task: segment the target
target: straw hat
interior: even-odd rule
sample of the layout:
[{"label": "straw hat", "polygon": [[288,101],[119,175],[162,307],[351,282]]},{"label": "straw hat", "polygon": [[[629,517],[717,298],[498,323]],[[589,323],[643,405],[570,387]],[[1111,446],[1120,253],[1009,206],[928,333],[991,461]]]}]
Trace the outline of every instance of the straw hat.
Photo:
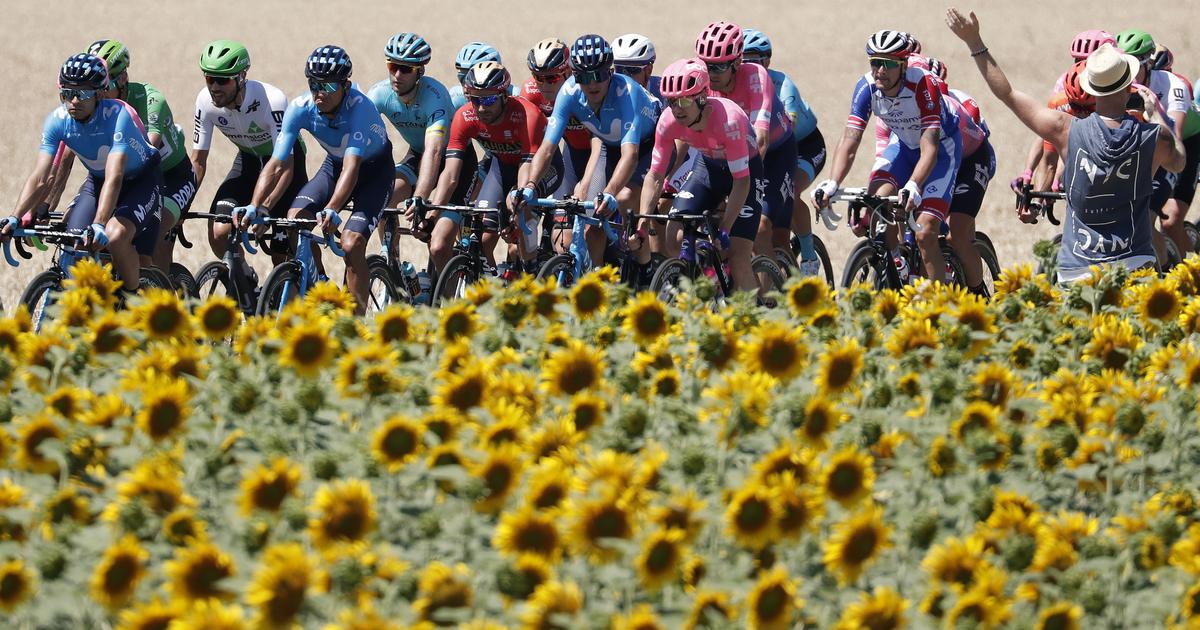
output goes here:
[{"label": "straw hat", "polygon": [[1100,97],[1120,93],[1126,90],[1136,77],[1139,67],[1139,61],[1134,57],[1123,53],[1110,44],[1104,44],[1097,49],[1087,58],[1085,71],[1080,75],[1080,83],[1084,91],[1094,96]]}]

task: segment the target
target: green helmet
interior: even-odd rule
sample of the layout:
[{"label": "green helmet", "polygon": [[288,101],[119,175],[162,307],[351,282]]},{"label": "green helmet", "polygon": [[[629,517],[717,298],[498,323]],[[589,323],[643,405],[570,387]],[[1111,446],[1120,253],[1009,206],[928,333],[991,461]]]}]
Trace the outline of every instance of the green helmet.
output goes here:
[{"label": "green helmet", "polygon": [[130,56],[128,48],[120,40],[110,39],[103,39],[93,42],[86,52],[99,57],[104,60],[108,67],[108,77],[113,78],[125,72],[130,64]]},{"label": "green helmet", "polygon": [[1130,29],[1119,33],[1116,37],[1116,41],[1119,48],[1125,53],[1131,55],[1140,59],[1153,54],[1155,50],[1155,42],[1149,33],[1139,30]]},{"label": "green helmet", "polygon": [[227,77],[234,76],[250,68],[250,61],[248,52],[245,46],[237,41],[223,39],[213,41],[208,44],[200,57],[199,64],[201,71],[208,75]]}]

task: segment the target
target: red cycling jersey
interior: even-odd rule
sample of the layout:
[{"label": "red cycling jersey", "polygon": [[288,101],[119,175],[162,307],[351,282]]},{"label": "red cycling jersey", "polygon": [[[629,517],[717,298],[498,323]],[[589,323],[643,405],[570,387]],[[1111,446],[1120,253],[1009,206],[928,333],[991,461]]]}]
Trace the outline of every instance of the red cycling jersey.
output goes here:
[{"label": "red cycling jersey", "polygon": [[[575,117],[571,115],[564,132],[563,137],[569,147],[578,150],[590,150],[591,133]],[[522,85],[520,96],[537,106],[547,118],[552,115],[554,100],[547,102],[538,87],[537,81],[531,78]]]},{"label": "red cycling jersey", "polygon": [[452,119],[446,154],[447,158],[460,158],[472,139],[476,140],[503,164],[516,165],[529,160],[540,145],[547,125],[547,119],[535,105],[520,97],[508,97],[503,113],[495,124],[485,124],[478,118],[472,104],[468,103],[459,108]]}]

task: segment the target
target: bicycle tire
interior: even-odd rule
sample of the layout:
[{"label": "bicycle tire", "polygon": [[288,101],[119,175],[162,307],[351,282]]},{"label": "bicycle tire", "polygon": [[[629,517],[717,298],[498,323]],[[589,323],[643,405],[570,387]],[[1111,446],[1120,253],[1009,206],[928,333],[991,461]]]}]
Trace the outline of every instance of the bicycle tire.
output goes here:
[{"label": "bicycle tire", "polygon": [[942,240],[939,244],[946,268],[946,283],[969,288],[966,279],[965,268],[959,256],[948,241]]},{"label": "bicycle tire", "polygon": [[381,312],[394,303],[411,303],[412,299],[407,290],[402,288],[395,277],[386,261],[381,257],[368,257],[368,303],[366,307],[366,313],[372,313]]},{"label": "bicycle tire", "polygon": [[215,295],[223,295],[234,298],[234,291],[227,266],[223,261],[210,261],[201,267],[195,278],[196,284],[196,297],[202,300],[206,300]]},{"label": "bicycle tire", "polygon": [[558,281],[558,286],[564,288],[572,286],[576,280],[575,275],[575,265],[576,261],[574,256],[567,253],[563,253],[551,257],[541,266],[537,274],[536,280],[543,281],[550,277],[556,277]]},{"label": "bicycle tire", "polygon": [[278,311],[280,307],[299,296],[297,288],[300,278],[299,262],[287,261],[273,268],[264,281],[256,306],[255,313],[260,316],[267,316]]},{"label": "bicycle tire", "polygon": [[671,258],[662,262],[655,271],[650,281],[650,290],[664,303],[670,304],[675,302],[678,297],[682,292],[682,279],[692,277],[692,265],[680,258]]},{"label": "bicycle tire", "polygon": [[975,246],[983,262],[983,280],[989,296],[994,295],[995,289],[995,281],[1000,277],[1001,269],[995,249],[989,237],[981,231],[977,231],[975,238]]},{"label": "bicycle tire", "polygon": [[469,255],[459,254],[450,259],[443,270],[439,274],[432,297],[432,306],[439,306],[445,302],[464,297],[466,287],[475,282],[479,279],[471,269],[471,261]]},{"label": "bicycle tire", "polygon": [[773,258],[786,275],[790,277],[798,273],[799,269],[798,267],[799,259],[793,248],[785,249],[777,246],[773,251]]},{"label": "bicycle tire", "polygon": [[[764,294],[768,294],[772,292],[782,293],[786,282],[787,276],[778,263],[770,257],[764,256],[755,256],[751,261],[751,267],[756,277],[759,278],[760,288]],[[770,286],[761,286],[761,277],[766,277]]]},{"label": "bicycle tire", "polygon": [[1200,226],[1191,221],[1185,221],[1185,230],[1192,245],[1191,252],[1200,253]]},{"label": "bicycle tire", "polygon": [[1168,236],[1164,234],[1164,241],[1167,254],[1167,263],[1162,270],[1164,272],[1168,271],[1182,262],[1183,256],[1174,240]]},{"label": "bicycle tire", "polygon": [[54,294],[58,293],[62,288],[63,275],[55,269],[44,271],[36,275],[26,286],[19,299],[19,303],[25,306],[31,318],[34,332],[40,331],[41,325],[45,320],[47,309],[54,304]]},{"label": "bicycle tire", "polygon": [[169,276],[157,267],[144,267],[140,269],[139,278],[139,292],[152,288],[160,288],[173,292],[177,291]]},{"label": "bicycle tire", "polygon": [[878,290],[883,287],[880,277],[873,267],[874,250],[870,243],[864,240],[859,242],[852,250],[843,268],[843,275],[841,281],[841,288],[849,288],[858,283],[870,283],[872,287]]},{"label": "bicycle tire", "polygon": [[168,276],[173,286],[182,298],[194,298],[198,296],[197,289],[197,281],[188,268],[180,263],[176,262],[172,262],[169,269]]},{"label": "bicycle tire", "polygon": [[[812,233],[813,247],[822,268],[822,273],[828,285],[832,288],[837,288],[831,259],[827,247],[817,234]],[[797,269],[801,259],[799,236],[792,235],[791,243],[793,268]]]}]

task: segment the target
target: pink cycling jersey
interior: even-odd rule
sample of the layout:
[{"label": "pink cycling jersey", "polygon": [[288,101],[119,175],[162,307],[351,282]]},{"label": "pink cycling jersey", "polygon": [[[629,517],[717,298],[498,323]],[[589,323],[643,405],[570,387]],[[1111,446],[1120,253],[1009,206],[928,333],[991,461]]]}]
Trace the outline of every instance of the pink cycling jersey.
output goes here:
[{"label": "pink cycling jersey", "polygon": [[737,104],[730,100],[711,96],[708,100],[708,118],[702,130],[694,130],[676,120],[673,114],[665,112],[659,117],[655,132],[655,138],[650,171],[661,177],[665,175],[670,165],[676,140],[683,141],[708,158],[727,161],[732,177],[739,178],[748,176],[750,157],[757,154],[755,138],[747,115]]},{"label": "pink cycling jersey", "polygon": [[962,139],[963,150],[961,154],[965,157],[974,154],[987,138],[987,134],[978,104],[970,95],[960,90],[950,89],[944,97],[944,103],[955,109],[959,119],[959,128]]},{"label": "pink cycling jersey", "polygon": [[775,147],[784,137],[790,137],[792,132],[792,123],[776,94],[773,82],[766,68],[758,64],[744,63],[739,66],[734,79],[734,84],[730,92],[722,93],[710,87],[709,96],[729,99],[742,108],[748,117],[754,129],[768,130],[768,146]]}]

